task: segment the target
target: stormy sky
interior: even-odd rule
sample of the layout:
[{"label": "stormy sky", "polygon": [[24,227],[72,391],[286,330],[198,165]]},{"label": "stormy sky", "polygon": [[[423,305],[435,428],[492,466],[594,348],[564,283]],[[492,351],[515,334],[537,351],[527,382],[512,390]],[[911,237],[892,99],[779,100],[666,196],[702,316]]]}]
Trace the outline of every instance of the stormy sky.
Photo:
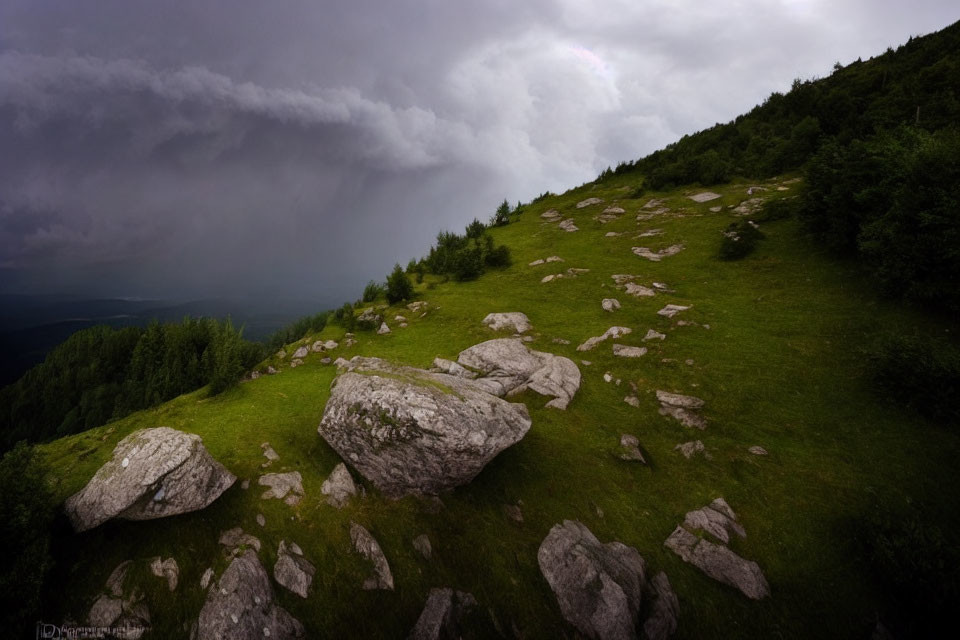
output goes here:
[{"label": "stormy sky", "polygon": [[706,2],[689,0],[416,0],[162,0],[0,0],[0,293],[63,293],[174,298],[279,295],[309,298],[328,305],[357,297],[363,283],[424,252],[440,228],[458,230],[474,216],[486,220],[502,198],[527,201],[544,190],[559,192],[592,179],[606,166],[642,156],[688,133],[729,120],[799,78],[829,75],[833,63],[868,57],[960,19],[954,0],[751,0]]}]

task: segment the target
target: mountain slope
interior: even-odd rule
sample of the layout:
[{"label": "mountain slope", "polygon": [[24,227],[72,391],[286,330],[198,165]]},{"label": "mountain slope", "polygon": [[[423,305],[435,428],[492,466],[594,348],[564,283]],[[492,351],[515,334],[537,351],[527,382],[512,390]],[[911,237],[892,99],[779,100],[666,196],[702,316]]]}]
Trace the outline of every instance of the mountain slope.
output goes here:
[{"label": "mountain slope", "polygon": [[[547,399],[529,392],[519,397],[529,407],[534,426],[521,442],[500,454],[473,482],[443,497],[444,509],[413,497],[391,502],[367,484],[367,495],[339,511],[322,502],[320,486],[340,459],[316,432],[336,369],[312,354],[295,370],[274,358],[282,373],[258,378],[213,399],[198,392],[100,428],[42,446],[61,500],[82,487],[125,435],[139,428],[166,425],[202,436],[211,454],[239,477],[254,480],[249,491],[237,484],[204,511],[150,522],[110,523],[83,535],[59,534],[55,613],[81,620],[112,569],[124,559],[174,556],[181,565],[181,587],[175,598],[158,579],[143,577],[157,637],[185,637],[204,600],[199,578],[208,566],[225,567],[218,532],[239,525],[264,541],[263,564],[272,569],[280,539],[295,540],[318,569],[313,590],[305,601],[278,587],[279,601],[317,637],[402,637],[413,627],[430,587],[449,586],[471,592],[506,637],[553,638],[572,635],[537,565],[537,548],[551,527],[564,519],[582,520],[603,542],[617,540],[637,548],[653,570],[665,570],[681,602],[677,637],[866,637],[878,616],[894,616],[856,539],[870,533],[864,517],[875,512],[916,519],[951,536],[960,524],[952,467],[960,446],[956,433],[931,426],[915,415],[878,401],[868,392],[860,349],[878,328],[944,330],[928,318],[874,299],[854,264],[836,264],[796,240],[796,222],[785,219],[761,225],[767,237],[748,259],[723,263],[715,257],[723,229],[737,218],[729,207],[748,199],[746,182],[717,189],[722,199],[698,205],[678,190],[629,199],[637,178],[616,176],[530,205],[516,222],[491,232],[513,251],[514,265],[467,283],[442,283],[429,275],[416,293],[429,307],[423,319],[398,305],[382,312],[393,330],[388,336],[358,331],[358,345],[338,348],[332,356],[372,355],[420,367],[498,335],[480,324],[489,311],[523,311],[534,325],[532,348],[568,356],[580,366],[584,382],[567,411],[543,408]],[[662,544],[685,514],[721,495],[739,515],[749,537],[731,544],[736,553],[759,563],[771,585],[772,597],[755,603],[682,562]],[[368,569],[350,550],[349,521],[366,525],[384,549],[397,585],[396,592],[369,592],[359,589]],[[297,470],[303,475],[306,498],[296,507],[259,497],[263,442],[269,442],[281,457],[268,471]],[[707,430],[693,431],[658,413],[656,389],[703,397]],[[575,346],[615,324],[634,329],[618,342],[650,348],[641,359],[614,358],[609,341],[583,354]],[[636,274],[640,284],[665,283],[675,292],[637,299],[614,287],[613,274]],[[638,436],[649,466],[621,461],[616,455],[622,433]],[[680,242],[685,250],[655,263],[632,253],[634,245],[660,249]],[[539,216],[551,207],[574,220],[580,231],[568,234]],[[765,183],[767,199],[794,195],[799,185],[782,179]],[[712,457],[685,459],[673,447],[698,438]],[[411,541],[426,532],[434,545],[433,561],[422,560]],[[608,225],[592,219],[609,204],[627,211]],[[642,221],[649,198],[661,198],[669,211]],[[670,320],[656,314],[668,302],[693,307]],[[590,272],[541,284],[543,276],[573,267]],[[342,341],[343,330],[333,325],[304,343],[320,338]],[[503,506],[522,503],[523,523],[508,518]],[[600,300],[617,297],[623,306],[612,314],[601,309]],[[651,327],[668,335],[663,342],[640,340]],[[632,382],[637,386],[638,408],[623,402]],[[553,254],[565,261],[531,267],[527,263]],[[662,229],[664,235],[636,239],[639,230]],[[398,312],[411,319],[406,329],[390,321]],[[605,202],[578,209],[576,203],[590,196]],[[769,450],[768,457],[747,453],[754,444]],[[603,382],[607,370],[622,383]]]}]

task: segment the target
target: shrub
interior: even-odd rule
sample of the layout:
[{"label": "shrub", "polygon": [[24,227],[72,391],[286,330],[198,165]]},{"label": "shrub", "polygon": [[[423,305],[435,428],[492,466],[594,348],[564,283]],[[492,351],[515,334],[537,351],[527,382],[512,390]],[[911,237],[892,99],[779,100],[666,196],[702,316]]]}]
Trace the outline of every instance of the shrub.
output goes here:
[{"label": "shrub", "polygon": [[754,222],[766,222],[796,217],[798,212],[802,207],[803,202],[801,197],[792,197],[775,199],[766,201],[760,210],[753,217]]},{"label": "shrub", "polygon": [[372,280],[365,286],[362,297],[362,302],[373,302],[384,293],[384,289],[383,285],[377,283]]},{"label": "shrub", "polygon": [[494,215],[491,220],[491,226],[501,226],[509,223],[510,213],[510,206],[506,199],[498,206],[498,207]]},{"label": "shrub", "polygon": [[629,193],[628,198],[633,199],[638,199],[644,196],[646,192],[646,188],[644,184],[641,184],[636,187]]},{"label": "shrub", "polygon": [[467,239],[480,238],[486,233],[486,226],[476,218],[467,226],[465,231]]},{"label": "shrub", "polygon": [[410,299],[413,295],[413,287],[404,271],[399,264],[396,264],[393,271],[388,277],[386,283],[386,295],[387,301],[391,304]]},{"label": "shrub", "polygon": [[461,250],[456,253],[454,259],[452,273],[455,279],[459,281],[465,281],[474,279],[483,273],[484,267],[484,253],[480,246]]},{"label": "shrub", "polygon": [[486,265],[492,267],[507,267],[512,264],[512,260],[509,247],[505,245],[499,245],[488,252],[485,258]]},{"label": "shrub", "polygon": [[914,335],[887,334],[878,338],[866,352],[871,380],[876,392],[881,396],[911,407],[931,419],[954,423],[960,420],[960,349],[944,340]]},{"label": "shrub", "polygon": [[723,260],[735,260],[743,258],[753,252],[758,241],[764,237],[757,227],[749,221],[743,220],[730,224],[724,232],[719,251],[719,257]]},{"label": "shrub", "polygon": [[351,332],[355,328],[356,320],[354,313],[354,308],[352,304],[346,301],[343,306],[336,311],[336,318],[340,324],[347,332]]},{"label": "shrub", "polygon": [[39,618],[40,597],[45,577],[53,564],[50,552],[50,535],[54,514],[54,502],[47,483],[46,472],[40,458],[32,447],[21,441],[0,460],[0,545],[7,550],[0,559],[0,622],[10,637],[28,637],[30,631],[27,627]]}]

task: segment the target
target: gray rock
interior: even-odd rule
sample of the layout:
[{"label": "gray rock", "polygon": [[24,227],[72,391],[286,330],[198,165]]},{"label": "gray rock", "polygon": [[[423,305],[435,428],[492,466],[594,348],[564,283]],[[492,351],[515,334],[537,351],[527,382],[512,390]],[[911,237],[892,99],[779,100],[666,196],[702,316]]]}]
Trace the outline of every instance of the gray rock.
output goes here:
[{"label": "gray rock", "polygon": [[278,551],[276,563],[274,567],[274,578],[277,583],[303,598],[306,598],[316,570],[314,566],[302,556],[302,552],[298,546],[294,544],[288,545],[281,540]]},{"label": "gray rock", "polygon": [[610,276],[614,281],[617,286],[623,285],[631,281],[641,277],[642,276],[637,275],[623,274],[614,274]]},{"label": "gray rock", "polygon": [[563,274],[550,274],[543,277],[540,282],[545,283],[553,281],[553,280],[563,278]]},{"label": "gray rock", "polygon": [[378,543],[365,527],[351,521],[350,530],[351,540],[356,551],[368,560],[372,564],[373,574],[364,580],[362,587],[365,591],[377,589],[394,590],[394,583],[390,567]]},{"label": "gray rock", "polygon": [[666,336],[665,334],[658,332],[651,328],[643,338],[644,341],[648,341],[654,339],[665,340]]},{"label": "gray rock", "polygon": [[607,214],[621,214],[625,213],[625,209],[616,206],[606,207],[602,213]]},{"label": "gray rock", "polygon": [[105,585],[110,594],[99,595],[89,611],[87,619],[90,626],[101,627],[125,627],[127,632],[126,638],[139,639],[150,625],[150,614],[142,592],[138,587],[125,588],[126,577],[132,565],[132,561],[125,561],[116,567],[109,577]]},{"label": "gray rock", "polygon": [[244,479],[241,484],[241,488],[244,490],[248,490],[250,485],[250,480],[248,479]]},{"label": "gray rock", "polygon": [[620,309],[621,305],[617,299],[609,298],[604,298],[601,303],[603,310],[610,312]]},{"label": "gray rock", "polygon": [[301,497],[304,493],[302,482],[302,477],[299,472],[276,473],[272,473],[261,476],[258,480],[259,485],[268,487],[270,488],[261,495],[261,499],[271,499],[273,498],[286,500],[291,497]]},{"label": "gray rock", "polygon": [[592,197],[579,202],[575,205],[578,209],[597,204],[604,202],[601,198]]},{"label": "gray rock", "polygon": [[583,343],[577,347],[577,351],[586,351],[591,350],[599,344],[607,339],[616,338],[632,333],[632,329],[628,327],[615,326],[607,329],[602,335],[589,338]]},{"label": "gray rock", "polygon": [[545,257],[545,262],[548,263],[560,262],[564,262],[564,261],[561,257],[554,255],[555,256],[550,256],[546,258]]},{"label": "gray rock", "polygon": [[265,517],[262,513],[258,513],[256,516],[256,520],[257,524],[261,527],[265,527],[266,523],[266,521]]},{"label": "gray rock", "polygon": [[299,358],[293,358],[290,363],[290,368],[295,368],[303,364],[304,364],[303,360]]},{"label": "gray rock", "polygon": [[755,445],[748,448],[748,450],[751,454],[764,456],[768,455],[768,451],[762,447]]},{"label": "gray rock", "polygon": [[105,585],[108,591],[115,597],[122,597],[124,583],[129,569],[132,565],[132,561],[128,560],[117,566],[111,573]]},{"label": "gray rock", "polygon": [[329,476],[324,482],[321,488],[321,493],[327,496],[327,503],[339,509],[345,506],[349,500],[357,494],[357,488],[345,464],[341,462],[334,469]]},{"label": "gray rock", "polygon": [[652,601],[649,612],[643,626],[644,637],[648,640],[666,640],[675,633],[678,625],[679,609],[679,602],[673,590],[665,573],[660,572],[648,583],[645,594]]},{"label": "gray rock", "polygon": [[413,546],[420,554],[424,559],[429,560],[432,558],[432,546],[428,534],[422,534],[413,539]]},{"label": "gray rock", "polygon": [[254,551],[250,550],[233,559],[215,586],[208,591],[206,600],[200,612],[195,629],[194,640],[221,640],[226,638],[242,640],[268,637],[277,640],[285,640],[305,637],[304,627],[284,609],[275,603],[273,590],[267,573]]},{"label": "gray rock", "polygon": [[411,312],[416,313],[422,310],[427,307],[428,303],[425,301],[416,301],[408,304],[407,307]]},{"label": "gray rock", "polygon": [[528,266],[538,266],[545,263],[546,262],[542,259],[538,259],[529,263]]},{"label": "gray rock", "polygon": [[201,578],[200,585],[202,590],[206,590],[209,586],[214,576],[214,572],[213,568],[207,568],[204,572]]},{"label": "gray rock", "polygon": [[275,355],[278,359],[282,359],[286,357],[286,352],[284,349],[280,349]]},{"label": "gray rock", "polygon": [[716,193],[707,191],[708,192],[703,192],[689,196],[688,197],[695,202],[700,203],[706,202],[717,199],[721,197],[721,195]]},{"label": "gray rock", "polygon": [[704,405],[704,400],[695,397],[672,393],[660,390],[656,390],[656,397],[661,404],[690,409],[701,409]]},{"label": "gray rock", "polygon": [[113,598],[106,595],[101,595],[93,604],[88,614],[88,621],[91,626],[102,627],[112,627],[122,614],[122,607],[123,601],[119,598]]},{"label": "gray rock", "polygon": [[199,436],[185,433],[166,427],[139,430],[122,439],[114,449],[112,459],[101,467],[81,491],[66,500],[65,510],[77,532],[88,530],[112,518],[132,520],[147,520],[199,510],[210,504],[235,482],[236,478],[206,451]]},{"label": "gray rock", "polygon": [[384,322],[382,322],[377,332],[378,335],[382,335],[391,333],[391,331],[387,324]]},{"label": "gray rock", "polygon": [[219,539],[219,544],[225,546],[232,551],[244,547],[250,547],[260,552],[261,544],[259,539],[249,534],[245,533],[241,527],[234,527],[234,528],[221,532]]},{"label": "gray rock", "polygon": [[734,534],[746,538],[746,533],[742,526],[737,523],[735,515],[727,503],[721,498],[716,498],[711,505],[689,512],[685,515],[684,526],[690,530],[702,530],[712,535],[725,544],[729,543],[730,535]]},{"label": "gray rock", "polygon": [[682,244],[675,244],[655,252],[646,247],[633,247],[632,251],[635,255],[658,263],[663,258],[672,256],[684,250],[685,246]]},{"label": "gray rock", "polygon": [[744,559],[724,546],[699,537],[688,531],[679,525],[665,542],[665,546],[673,551],[685,561],[697,567],[711,578],[738,589],[751,599],[759,600],[769,595],[769,586],[757,563]]},{"label": "gray rock", "polygon": [[513,339],[496,339],[484,342],[462,351],[458,356],[458,363],[479,372],[484,376],[475,381],[496,396],[520,393],[528,389],[540,394],[554,397],[545,406],[565,410],[579,388],[581,381],[580,370],[573,361],[564,357],[529,349],[521,341]]},{"label": "gray rock", "polygon": [[449,588],[433,588],[430,592],[422,612],[415,626],[408,637],[408,640],[459,640],[464,637],[461,627],[462,617],[478,604],[475,599],[470,593],[453,590]]},{"label": "gray rock", "polygon": [[399,323],[406,323],[408,319],[404,316],[400,315],[396,315],[395,317],[395,321]]},{"label": "gray rock", "polygon": [[353,357],[335,381],[317,432],[351,465],[389,497],[423,493],[434,494],[471,481],[494,456],[523,438],[531,424],[526,406],[507,402],[490,394],[489,389],[475,381],[389,363],[379,358]]},{"label": "gray rock", "polygon": [[305,346],[301,346],[293,353],[292,358],[302,359],[306,357],[309,353],[309,349]]},{"label": "gray rock", "polygon": [[635,395],[631,394],[624,397],[623,401],[629,405],[634,407],[639,408],[640,404],[640,399]]},{"label": "gray rock", "polygon": [[561,217],[561,215],[556,209],[550,209],[540,214],[540,217],[550,222],[555,221]]},{"label": "gray rock", "polygon": [[639,440],[634,436],[630,434],[622,434],[620,440],[621,451],[620,458],[626,461],[637,461],[646,464],[646,461],[639,448]]},{"label": "gray rock", "polygon": [[567,232],[574,232],[580,230],[575,224],[572,218],[568,218],[561,221],[558,226],[561,229]]},{"label": "gray rock", "polygon": [[642,232],[635,237],[637,238],[656,237],[664,234],[665,232],[661,229],[650,229]]},{"label": "gray rock", "polygon": [[706,421],[694,411],[701,409],[704,404],[703,399],[657,390],[656,395],[661,404],[659,414],[669,416],[677,420],[684,426],[702,430],[706,428]]},{"label": "gray rock", "polygon": [[469,370],[457,363],[443,358],[438,357],[433,360],[433,368],[439,372],[464,378],[472,379],[477,377],[477,373]]},{"label": "gray rock", "polygon": [[263,455],[270,461],[276,461],[280,459],[279,455],[275,451],[270,445],[269,443],[262,443],[261,447],[263,451]]},{"label": "gray rock", "polygon": [[673,450],[679,450],[684,457],[688,459],[697,454],[702,454],[709,459],[709,454],[706,453],[704,445],[701,440],[697,440],[676,445]]},{"label": "gray rock", "polygon": [[357,321],[362,325],[371,327],[380,325],[383,321],[383,317],[375,311],[373,307],[368,307],[362,311],[360,315],[357,317]]},{"label": "gray rock", "polygon": [[271,365],[268,365],[266,373],[269,375],[274,375],[280,372],[279,371]]},{"label": "gray rock", "polygon": [[499,313],[489,313],[481,323],[496,331],[503,330],[509,330],[518,333],[523,333],[533,328],[527,316],[521,312],[503,312]]},{"label": "gray rock", "polygon": [[538,549],[538,561],[541,571],[556,596],[564,618],[589,639],[602,639],[631,640],[636,638],[643,587],[645,582],[645,562],[635,549],[618,542],[603,544],[580,522],[567,520],[553,527]]},{"label": "gray rock", "polygon": [[517,523],[522,523],[524,522],[522,511],[519,504],[507,504],[503,506],[505,514],[512,520]]},{"label": "gray rock", "polygon": [[159,556],[154,558],[150,562],[150,569],[152,574],[157,577],[166,578],[168,587],[171,592],[176,590],[178,584],[179,574],[179,565],[173,557],[162,560]]},{"label": "gray rock", "polygon": [[641,357],[647,353],[647,347],[640,347],[618,344],[614,344],[612,350],[614,356],[628,358],[636,358]]},{"label": "gray rock", "polygon": [[624,285],[624,289],[628,295],[631,295],[635,297],[651,297],[657,295],[654,290],[642,285],[637,284],[633,282],[629,282]]}]

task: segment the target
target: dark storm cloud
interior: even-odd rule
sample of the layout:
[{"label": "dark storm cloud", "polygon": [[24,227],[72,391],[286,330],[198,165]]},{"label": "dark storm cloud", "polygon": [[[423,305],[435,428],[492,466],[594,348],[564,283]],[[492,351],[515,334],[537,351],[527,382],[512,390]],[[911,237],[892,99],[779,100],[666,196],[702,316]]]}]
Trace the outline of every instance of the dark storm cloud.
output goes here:
[{"label": "dark storm cloud", "polygon": [[367,278],[380,277],[393,263],[421,253],[439,228],[458,228],[474,216],[486,218],[501,198],[527,199],[546,189],[559,190],[591,179],[605,166],[642,155],[682,135],[737,115],[795,78],[826,74],[837,59],[846,62],[950,23],[958,12],[946,3],[805,2],[528,2],[281,2],[56,2],[8,0],[0,8],[0,265],[7,289],[71,289],[108,294],[186,296],[278,291],[333,301],[352,296]]}]

